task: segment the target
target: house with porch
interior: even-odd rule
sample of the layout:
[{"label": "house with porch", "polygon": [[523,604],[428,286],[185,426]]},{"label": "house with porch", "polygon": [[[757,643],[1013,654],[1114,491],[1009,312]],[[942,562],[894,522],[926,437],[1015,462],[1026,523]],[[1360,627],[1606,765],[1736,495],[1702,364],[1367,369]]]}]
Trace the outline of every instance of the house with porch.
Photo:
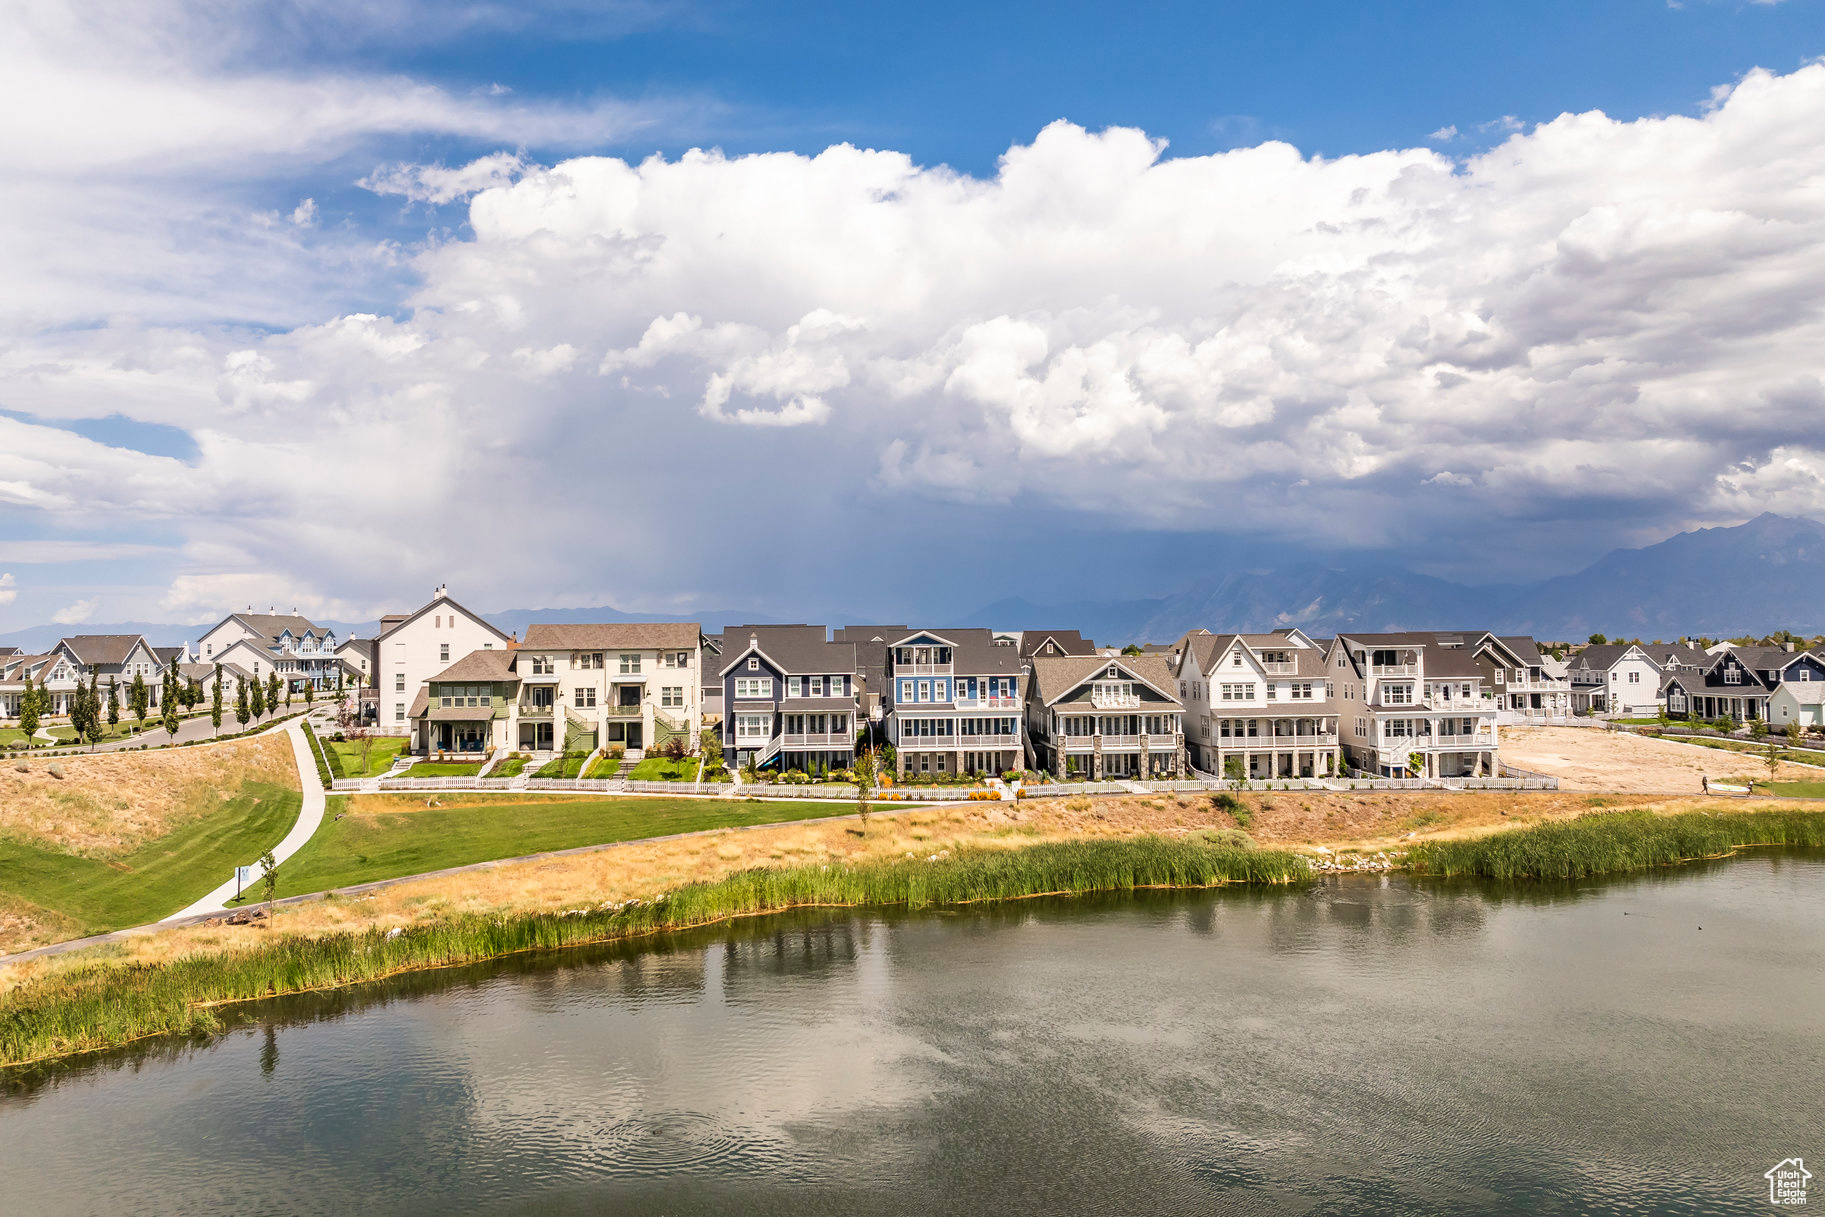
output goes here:
[{"label": "house with porch", "polygon": [[1035,656],[1030,659],[1031,673],[1025,700],[1025,721],[1035,764],[1058,776],[1093,780],[1183,775],[1187,763],[1182,704],[1173,692],[1174,676],[1167,656]]},{"label": "house with porch", "polygon": [[292,692],[302,692],[307,686],[318,692],[336,689],[339,679],[346,681],[355,669],[338,655],[342,644],[331,628],[319,626],[299,614],[255,613],[249,610],[231,614],[203,634],[197,646],[198,661],[231,663],[263,680],[275,672]]},{"label": "house with porch", "polygon": [[1664,674],[1641,646],[1629,643],[1588,645],[1572,655],[1567,664],[1571,706],[1574,713],[1650,717],[1658,713],[1661,702],[1660,690]]},{"label": "house with porch", "polygon": [[700,669],[705,637],[697,623],[531,624],[517,648],[513,665],[520,686],[512,710],[512,746],[520,750],[585,752],[618,746],[635,756],[679,736],[688,752],[697,752],[703,715],[703,693]]},{"label": "house with porch", "polygon": [[1377,776],[1398,777],[1498,776],[1499,771],[1498,704],[1477,657],[1478,634],[1440,631],[1338,635],[1331,643],[1326,664],[1336,688],[1343,753],[1352,769]]},{"label": "house with porch", "polygon": [[810,624],[730,627],[723,634],[723,718],[720,728],[723,751],[730,765],[819,773],[852,766],[861,705],[855,643],[829,641],[827,628]]},{"label": "house with porch", "polygon": [[910,630],[886,641],[882,663],[882,715],[886,738],[895,747],[896,769],[900,774],[998,774],[1027,768],[1023,721],[1026,678],[1017,646],[997,640],[989,629]]},{"label": "house with porch", "polygon": [[1668,716],[1710,720],[1726,716],[1739,723],[1760,719],[1778,726],[1785,724],[1776,718],[1775,695],[1784,688],[1793,688],[1793,695],[1783,700],[1790,721],[1810,722],[1800,715],[1810,688],[1825,683],[1825,655],[1773,647],[1731,646],[1706,656],[1710,663],[1699,671],[1682,668],[1668,673],[1661,686]]},{"label": "house with porch", "polygon": [[1262,634],[1218,634],[1194,630],[1166,649],[1184,711],[1189,759],[1199,770],[1221,776],[1234,760],[1249,779],[1320,777],[1335,773],[1340,762],[1337,708],[1324,650],[1300,630],[1291,629]]},{"label": "house with porch", "polygon": [[521,685],[515,670],[516,652],[500,649],[475,650],[430,678],[416,694],[409,715],[413,730],[412,751],[421,754],[447,753],[480,755],[510,745],[512,735],[511,715]]},{"label": "house with porch", "polygon": [[1484,678],[1484,687],[1492,692],[1498,705],[1500,721],[1517,723],[1568,717],[1571,713],[1571,684],[1565,669],[1549,665],[1532,636],[1499,636],[1486,632],[1476,636],[1473,653]]},{"label": "house with porch", "polygon": [[450,667],[455,661],[477,650],[509,650],[515,641],[479,615],[451,599],[441,584],[428,602],[413,612],[382,617],[383,629],[375,641],[376,728],[386,734],[413,735],[413,719],[409,712],[432,677]]}]

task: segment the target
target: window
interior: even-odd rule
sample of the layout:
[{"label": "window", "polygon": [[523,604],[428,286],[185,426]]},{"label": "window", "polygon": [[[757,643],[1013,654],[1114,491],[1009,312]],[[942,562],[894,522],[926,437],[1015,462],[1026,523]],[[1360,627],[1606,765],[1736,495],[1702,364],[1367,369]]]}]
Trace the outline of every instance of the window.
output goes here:
[{"label": "window", "polygon": [[830,696],[837,697],[845,695],[846,691],[846,677],[838,675],[830,678],[831,683]]},{"label": "window", "polygon": [[1741,673],[1739,669],[1732,667],[1726,669],[1724,675],[1725,683],[1730,684],[1741,684]]},{"label": "window", "polygon": [[1182,680],[1179,683],[1179,696],[1183,699],[1188,696],[1188,683]]},{"label": "window", "polygon": [[578,686],[574,691],[573,704],[579,708],[592,708],[596,706],[596,688],[588,686]]},{"label": "window", "polygon": [[601,653],[581,653],[576,656],[576,667],[582,670],[603,670],[605,656]]},{"label": "window", "polygon": [[641,656],[637,654],[620,654],[619,659],[619,673],[624,674],[639,674],[641,670]]},{"label": "window", "polygon": [[450,659],[450,647],[448,643],[440,644],[439,652],[439,660],[443,663],[448,663]]},{"label": "window", "polygon": [[917,682],[917,700],[921,702],[927,702],[931,701],[931,686],[932,682],[928,680],[921,680]]},{"label": "window", "polygon": [[395,722],[403,722],[406,720],[406,704],[403,702],[396,703]]},{"label": "window", "polygon": [[747,665],[747,671],[758,671],[760,666],[757,658],[749,658]]},{"label": "window", "polygon": [[553,674],[555,669],[554,660],[549,656],[534,656],[532,660],[531,673],[535,675]]},{"label": "window", "polygon": [[402,671],[395,674],[395,693],[401,693],[405,692],[405,675]]},{"label": "window", "polygon": [[1310,682],[1302,682],[1289,685],[1290,697],[1295,700],[1309,700],[1313,698],[1314,692],[1314,685]]},{"label": "window", "polygon": [[787,678],[787,690],[786,695],[789,697],[799,697],[803,695],[802,682],[802,678],[797,676],[791,676]]},{"label": "window", "polygon": [[768,698],[772,696],[773,679],[766,677],[759,678],[736,678],[735,686],[737,699]]},{"label": "window", "polygon": [[1634,684],[1640,684],[1640,673],[1637,671],[1632,671],[1628,674],[1629,678],[1629,683]]},{"label": "window", "polygon": [[661,688],[661,706],[671,708],[683,707],[685,703],[684,698],[684,689],[680,686],[667,686]]},{"label": "window", "polygon": [[1253,683],[1224,683],[1220,689],[1222,701],[1254,701],[1256,687]]},{"label": "window", "polygon": [[661,657],[661,667],[673,669],[687,668],[689,664],[689,652],[665,652]]},{"label": "window", "polygon": [[1245,665],[1241,652],[1237,651],[1232,654],[1232,666],[1239,668]]},{"label": "window", "polygon": [[1413,703],[1413,686],[1409,684],[1389,684],[1383,683],[1382,690],[1384,704],[1395,705],[1409,705]]},{"label": "window", "polygon": [[1265,687],[1265,696],[1266,700],[1277,700],[1277,685],[1275,682],[1269,681]]},{"label": "window", "polygon": [[766,715],[752,715],[745,714],[736,716],[736,735],[738,741],[766,740],[771,735],[771,717]]}]

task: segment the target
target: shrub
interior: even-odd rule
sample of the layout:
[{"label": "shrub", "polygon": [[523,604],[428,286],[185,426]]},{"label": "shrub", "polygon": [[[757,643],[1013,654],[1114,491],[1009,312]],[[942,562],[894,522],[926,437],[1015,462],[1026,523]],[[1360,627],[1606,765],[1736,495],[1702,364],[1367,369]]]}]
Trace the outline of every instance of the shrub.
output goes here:
[{"label": "shrub", "polygon": [[65,772],[60,763],[56,762],[52,762],[47,769],[48,774],[53,778],[60,780],[64,778]]}]

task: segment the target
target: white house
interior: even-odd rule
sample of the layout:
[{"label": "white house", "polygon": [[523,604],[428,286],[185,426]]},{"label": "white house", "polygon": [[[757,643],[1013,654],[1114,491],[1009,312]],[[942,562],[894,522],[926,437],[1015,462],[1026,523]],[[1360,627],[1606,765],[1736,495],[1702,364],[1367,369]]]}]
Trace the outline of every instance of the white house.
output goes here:
[{"label": "white house", "polygon": [[396,734],[411,733],[410,710],[415,699],[426,690],[427,682],[473,651],[510,649],[514,639],[448,597],[446,588],[440,584],[430,601],[412,613],[383,618],[383,631],[375,642],[375,658],[379,730]]},{"label": "white house", "polygon": [[263,681],[275,672],[295,691],[308,685],[320,691],[336,688],[339,675],[345,677],[355,670],[337,656],[341,644],[332,629],[319,626],[298,614],[254,613],[249,610],[231,614],[201,636],[195,657],[198,662],[232,664]]},{"label": "white house", "polygon": [[1585,647],[1568,661],[1572,710],[1576,712],[1643,717],[1655,716],[1660,709],[1663,672],[1643,648],[1632,644],[1598,644]]}]

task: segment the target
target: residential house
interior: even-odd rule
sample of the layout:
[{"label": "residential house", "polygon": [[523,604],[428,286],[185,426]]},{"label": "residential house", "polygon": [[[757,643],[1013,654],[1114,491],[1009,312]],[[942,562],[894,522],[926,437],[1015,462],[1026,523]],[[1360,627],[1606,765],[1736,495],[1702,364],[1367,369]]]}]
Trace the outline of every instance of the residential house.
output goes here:
[{"label": "residential house", "polygon": [[478,615],[448,597],[446,588],[440,584],[429,601],[412,613],[391,615],[382,619],[383,629],[375,641],[378,729],[389,734],[414,734],[410,711],[431,678],[448,669],[455,661],[477,650],[510,650],[514,640]]},{"label": "residential house", "polygon": [[1340,760],[1337,709],[1325,651],[1300,630],[1292,629],[1263,634],[1215,634],[1200,630],[1189,633],[1168,649],[1167,655],[1185,713],[1187,747],[1192,763],[1205,772],[1223,776],[1233,758],[1249,778],[1321,777],[1336,772]]},{"label": "residential house", "polygon": [[887,741],[894,746],[898,773],[946,774],[975,773],[997,774],[1027,768],[1023,730],[1025,677],[1018,647],[996,642],[990,629],[910,630],[886,641],[882,682],[884,724]]},{"label": "residential house", "polygon": [[507,649],[476,649],[430,678],[417,693],[408,715],[413,726],[412,751],[422,753],[480,754],[510,745],[514,737],[512,716],[520,686],[515,664],[518,653]]},{"label": "residential house", "polygon": [[1479,635],[1456,632],[1407,632],[1368,634],[1338,634],[1329,647],[1327,665],[1336,690],[1343,753],[1353,769],[1378,776],[1433,777],[1498,775],[1498,705],[1478,659]]},{"label": "residential house", "polygon": [[1084,638],[1078,630],[1028,630],[1019,632],[1017,644],[1022,660],[1029,660],[1037,656],[1088,656],[1100,654],[1094,642]]},{"label": "residential house", "polygon": [[1652,716],[1658,713],[1661,702],[1660,691],[1664,674],[1641,646],[1629,643],[1589,645],[1571,656],[1567,664],[1571,706],[1574,713],[1602,714],[1622,716]]},{"label": "residential house", "polygon": [[343,641],[335,650],[335,657],[342,662],[349,682],[364,687],[372,687],[375,668],[376,640],[351,637]]},{"label": "residential house", "polygon": [[1825,729],[1825,680],[1821,680],[1813,669],[1808,668],[1803,678],[1796,672],[1793,677],[1782,681],[1768,698],[1767,722],[1774,728],[1784,729],[1791,723],[1798,722],[1803,729]]},{"label": "residential house", "polygon": [[1661,688],[1669,717],[1712,719],[1727,716],[1740,723],[1756,719],[1777,723],[1772,699],[1782,687],[1792,685],[1797,693],[1783,702],[1790,716],[1797,717],[1808,687],[1825,680],[1825,658],[1814,652],[1800,652],[1778,647],[1733,646],[1707,656],[1711,663],[1699,672],[1682,669],[1667,674]]},{"label": "residential house", "polygon": [[332,629],[319,626],[299,614],[254,613],[250,610],[229,615],[201,636],[196,656],[201,662],[233,664],[263,681],[276,672],[291,691],[301,692],[307,685],[317,691],[333,690],[353,669],[337,655],[341,644]]},{"label": "residential house", "polygon": [[699,648],[699,679],[702,719],[705,727],[719,727],[724,714],[722,679],[720,675],[722,650],[724,641],[722,634],[704,633]]},{"label": "residential house", "polygon": [[1484,678],[1484,686],[1494,694],[1503,723],[1568,717],[1571,713],[1571,687],[1569,677],[1561,666],[1550,667],[1532,636],[1501,636],[1485,633],[1477,636],[1472,651]]},{"label": "residential house", "polygon": [[1173,692],[1174,676],[1167,656],[1035,656],[1030,660],[1031,672],[1025,699],[1025,721],[1036,764],[1058,777],[1075,776],[1091,779],[1177,775],[1187,771],[1182,704]]},{"label": "residential house", "polygon": [[724,662],[719,673],[724,685],[721,737],[725,757],[732,766],[775,767],[782,771],[825,772],[852,766],[860,711],[860,687],[855,644],[829,641],[825,627],[809,625],[747,626],[725,629],[723,636]]},{"label": "residential house", "polygon": [[864,717],[871,723],[882,723],[891,700],[887,697],[887,653],[891,640],[906,637],[911,628],[902,624],[880,626],[849,626],[836,629],[832,636],[832,641],[856,645],[857,674],[861,690],[860,705]]},{"label": "residential house", "polygon": [[704,637],[698,623],[614,623],[606,624],[530,624],[516,654],[514,665],[520,692],[512,711],[514,745],[523,750],[593,751],[596,747],[621,747],[634,755],[680,736],[687,751],[697,751],[703,704],[700,664]]}]

